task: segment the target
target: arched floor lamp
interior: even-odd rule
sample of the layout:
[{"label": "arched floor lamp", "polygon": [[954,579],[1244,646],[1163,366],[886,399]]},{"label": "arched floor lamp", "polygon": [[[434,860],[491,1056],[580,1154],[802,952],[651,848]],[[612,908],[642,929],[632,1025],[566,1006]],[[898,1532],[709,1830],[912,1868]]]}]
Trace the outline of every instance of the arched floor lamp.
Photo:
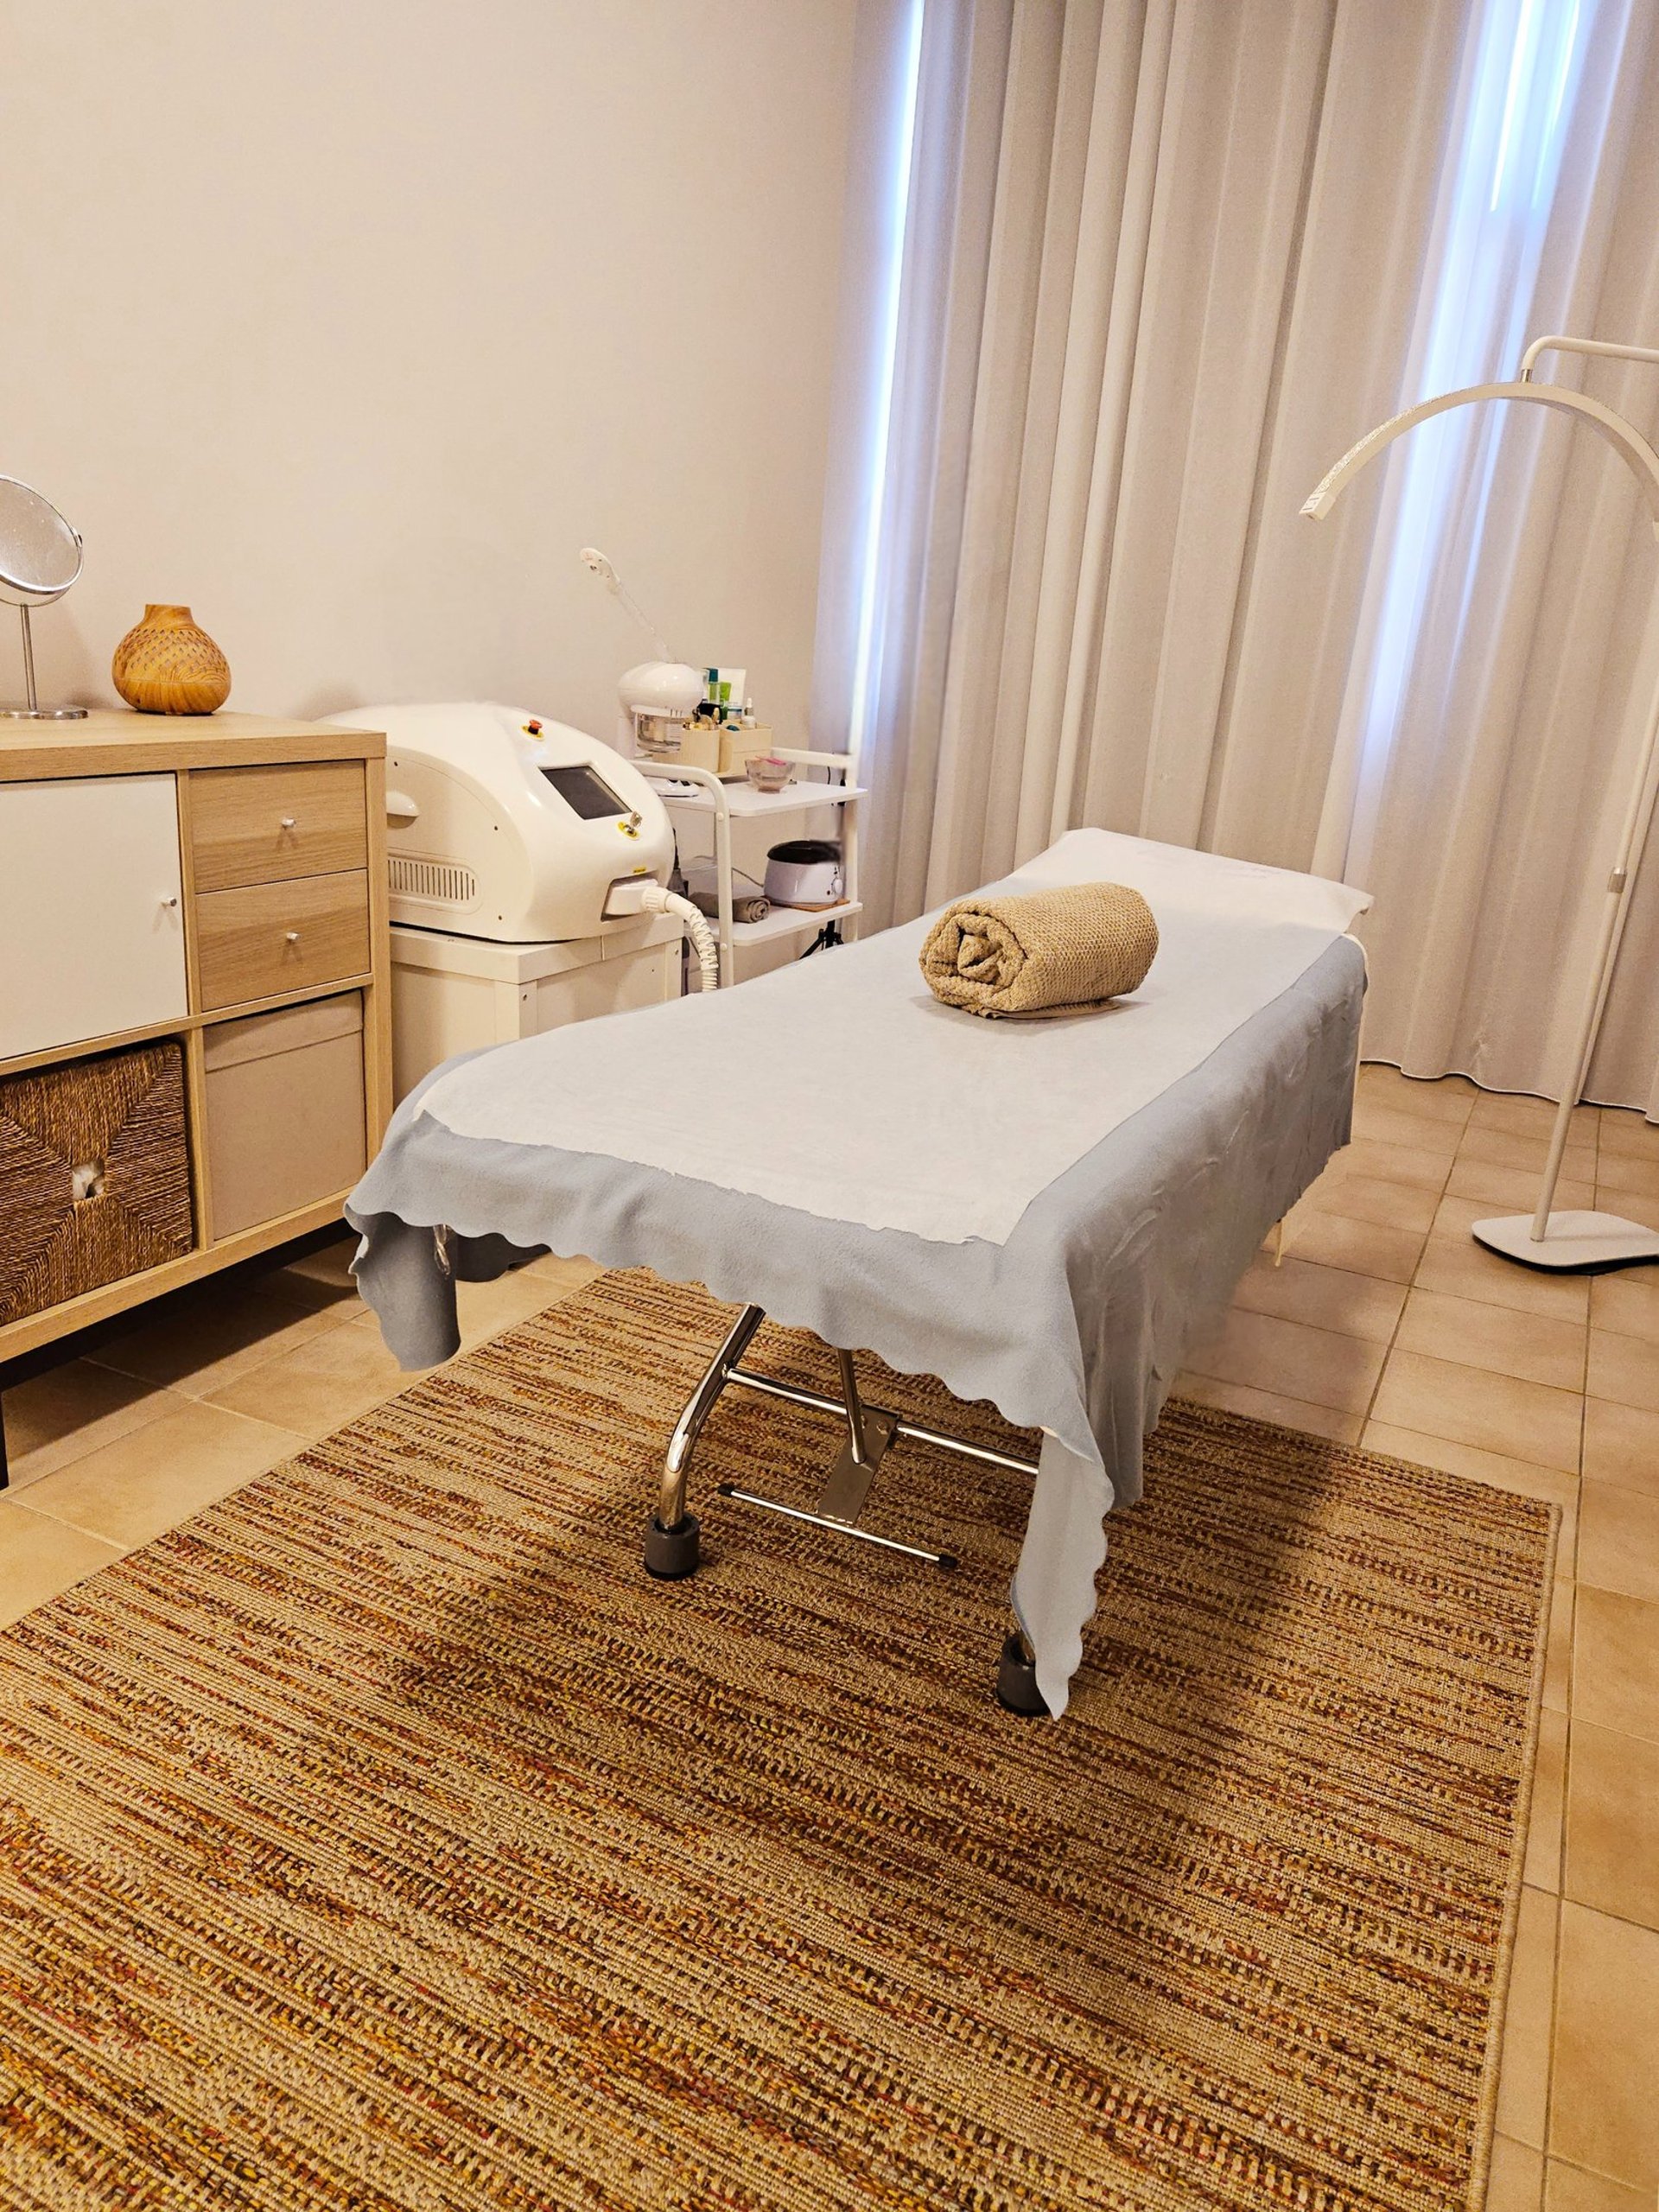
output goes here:
[{"label": "arched floor lamp", "polygon": [[[1473,1236],[1494,1251],[1533,1267],[1552,1270],[1596,1269],[1659,1258],[1659,1233],[1612,1213],[1577,1210],[1551,1211],[1574,1109],[1581,1096],[1598,1039],[1629,906],[1629,895],[1659,794],[1652,775],[1659,749],[1659,691],[1655,692],[1613,864],[1575,1058],[1553,1129],[1539,1200],[1535,1213],[1475,1222]],[[1630,467],[1642,490],[1659,537],[1659,456],[1629,422],[1599,403],[1567,388],[1534,384],[1530,374],[1539,353],[1554,351],[1659,364],[1659,350],[1551,334],[1535,340],[1525,350],[1518,379],[1457,390],[1421,402],[1370,431],[1328,472],[1300,511],[1315,520],[1324,519],[1354,475],[1395,439],[1431,417],[1464,405],[1492,400],[1537,403],[1577,417],[1599,431]]]}]

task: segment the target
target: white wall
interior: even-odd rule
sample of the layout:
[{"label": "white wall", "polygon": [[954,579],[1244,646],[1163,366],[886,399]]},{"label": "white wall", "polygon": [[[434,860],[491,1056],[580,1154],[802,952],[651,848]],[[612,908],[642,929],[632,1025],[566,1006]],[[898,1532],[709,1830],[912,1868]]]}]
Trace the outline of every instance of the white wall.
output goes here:
[{"label": "white wall", "polygon": [[[494,695],[613,734],[615,676],[651,645],[575,559],[582,543],[606,548],[680,655],[747,664],[758,709],[794,735],[806,728],[856,0],[0,0],[0,141],[10,205],[0,261],[0,471],[33,481],[84,532],[86,565],[73,593],[35,620],[43,690],[111,703],[110,652],[148,600],[187,601],[229,655],[234,709],[320,715],[374,700]],[[0,608],[0,696],[22,696],[12,615]]]}]

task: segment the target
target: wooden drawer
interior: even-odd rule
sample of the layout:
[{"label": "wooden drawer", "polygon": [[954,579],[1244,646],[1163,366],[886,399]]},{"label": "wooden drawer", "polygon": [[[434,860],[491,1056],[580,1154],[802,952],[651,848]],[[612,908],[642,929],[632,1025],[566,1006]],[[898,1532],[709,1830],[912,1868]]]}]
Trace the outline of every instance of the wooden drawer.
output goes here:
[{"label": "wooden drawer", "polygon": [[200,893],[194,902],[198,969],[202,1010],[208,1011],[302,990],[365,974],[372,966],[367,872],[361,869]]},{"label": "wooden drawer", "polygon": [[190,778],[191,841],[197,893],[365,868],[367,859],[364,770],[360,762],[196,770]]}]

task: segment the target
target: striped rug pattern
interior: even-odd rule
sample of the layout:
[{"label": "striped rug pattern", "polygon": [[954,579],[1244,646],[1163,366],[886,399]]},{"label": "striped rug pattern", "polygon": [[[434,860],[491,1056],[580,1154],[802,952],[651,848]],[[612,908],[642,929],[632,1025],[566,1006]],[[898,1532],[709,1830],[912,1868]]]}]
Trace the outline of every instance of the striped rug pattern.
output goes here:
[{"label": "striped rug pattern", "polygon": [[[989,1695],[1026,1497],[1021,1479],[904,1445],[889,1457],[868,1518],[963,1557],[948,1576],[711,1497],[721,1478],[809,1501],[835,1442],[823,1417],[734,1394],[715,1414],[696,1476],[707,1564],[691,1583],[648,1582],[639,1543],[668,1426],[726,1323],[703,1293],[618,1274],[469,1356],[15,1626],[0,1643],[0,2204],[32,2208],[231,2207],[233,2212],[933,2212],[933,2208],[1435,2212],[1478,2202],[1534,1734],[1554,1521],[1544,1506],[1203,1408],[1171,1407],[1152,1448],[1146,1503],[1118,1517],[1075,1703],[1063,1722],[1018,1720]],[[873,1397],[989,1440],[1008,1435],[994,1414],[868,1363]],[[833,1370],[815,1342],[768,1326],[752,1358],[823,1387]]]}]

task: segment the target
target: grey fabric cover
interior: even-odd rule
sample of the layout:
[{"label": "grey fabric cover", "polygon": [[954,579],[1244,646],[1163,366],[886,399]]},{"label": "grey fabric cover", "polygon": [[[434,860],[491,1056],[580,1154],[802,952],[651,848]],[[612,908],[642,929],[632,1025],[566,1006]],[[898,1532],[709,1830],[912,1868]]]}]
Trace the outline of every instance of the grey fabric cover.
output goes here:
[{"label": "grey fabric cover", "polygon": [[[1159,1099],[1123,1122],[1029,1205],[1005,1243],[944,1243],[839,1222],[601,1154],[460,1137],[418,1111],[421,1090],[406,1099],[346,1211],[363,1238],[355,1273],[389,1346],[406,1369],[435,1365],[458,1350],[454,1280],[485,1280],[541,1249],[704,1283],[721,1300],[757,1303],[779,1321],[810,1329],[833,1346],[871,1349],[899,1371],[937,1374],[958,1397],[990,1399],[1013,1424],[1045,1430],[1038,1479],[1012,1595],[1052,1711],[1063,1711],[1106,1548],[1105,1513],[1141,1496],[1142,1446],[1187,1351],[1217,1320],[1263,1237],[1348,1138],[1364,972],[1359,947],[1344,938]],[[432,1230],[447,1224],[450,1275],[439,1265]]]}]

